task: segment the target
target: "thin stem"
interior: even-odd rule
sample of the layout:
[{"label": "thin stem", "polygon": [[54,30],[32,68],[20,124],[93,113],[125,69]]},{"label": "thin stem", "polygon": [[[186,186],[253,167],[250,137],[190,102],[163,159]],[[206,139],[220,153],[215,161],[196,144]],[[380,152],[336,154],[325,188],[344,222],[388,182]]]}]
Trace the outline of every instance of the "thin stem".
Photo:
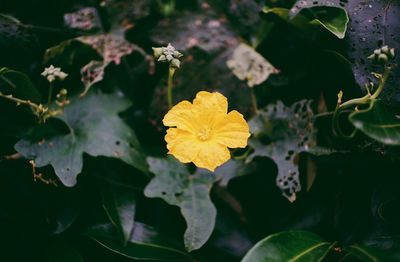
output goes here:
[{"label": "thin stem", "polygon": [[[323,117],[332,115],[336,112],[334,111],[326,111],[328,112],[324,112],[316,114],[312,117],[316,118]],[[352,110],[342,110],[342,112],[352,112]]]},{"label": "thin stem", "polygon": [[43,26],[36,25],[32,25],[28,24],[29,25],[23,24],[20,25],[28,29],[40,31],[50,33],[63,33],[67,31],[63,29],[61,29],[55,28]]},{"label": "thin stem", "polygon": [[48,101],[47,101],[49,105],[51,102],[53,90],[53,85],[54,84],[50,83],[49,88],[48,97]]},{"label": "thin stem", "polygon": [[27,105],[33,108],[37,108],[38,106],[37,104],[33,103],[32,102],[28,100],[24,100],[17,98],[16,98],[11,95],[6,95],[0,92],[0,97],[2,97],[9,100],[14,101],[17,105],[22,104]]},{"label": "thin stem", "polygon": [[176,69],[174,67],[170,66],[169,68],[168,81],[167,92],[167,96],[168,108],[171,109],[173,105],[172,93],[173,81],[174,74]]},{"label": "thin stem", "polygon": [[372,95],[369,93],[362,97],[349,100],[342,104],[338,104],[334,113],[332,120],[332,124],[334,132],[338,135],[345,139],[350,139],[354,137],[357,131],[356,127],[349,135],[344,134],[340,127],[339,121],[339,117],[343,110],[351,107],[355,107],[361,105],[368,104],[372,105],[372,103],[382,92],[387,80],[391,70],[390,66],[385,66],[383,75],[379,78],[380,82],[378,87]]},{"label": "thin stem", "polygon": [[345,139],[352,139],[356,134],[357,133],[357,129],[355,127],[354,129],[349,135],[345,134],[342,130],[339,123],[339,117],[342,112],[339,106],[338,106],[336,110],[334,112],[332,120],[333,130],[335,134]]},{"label": "thin stem", "polygon": [[258,107],[256,98],[254,90],[254,88],[250,88],[250,92],[252,103],[254,113],[257,113],[258,111]]},{"label": "thin stem", "polygon": [[380,94],[382,92],[387,80],[391,70],[391,68],[387,66],[385,66],[383,75],[381,79],[380,83],[377,89],[373,95],[372,94],[371,99],[376,99]]}]

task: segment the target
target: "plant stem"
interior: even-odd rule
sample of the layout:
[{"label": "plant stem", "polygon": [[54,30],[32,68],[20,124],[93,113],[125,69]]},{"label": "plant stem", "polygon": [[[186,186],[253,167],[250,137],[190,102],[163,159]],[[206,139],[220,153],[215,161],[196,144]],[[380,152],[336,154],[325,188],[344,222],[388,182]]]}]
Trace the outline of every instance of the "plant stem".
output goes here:
[{"label": "plant stem", "polygon": [[390,73],[391,69],[390,67],[386,66],[385,66],[383,75],[379,85],[377,89],[373,95],[372,94],[371,99],[376,99],[380,94],[382,92],[385,85],[388,77]]},{"label": "plant stem", "polygon": [[47,101],[49,105],[51,102],[53,90],[53,85],[54,84],[50,83],[49,88],[48,97],[48,101]]},{"label": "plant stem", "polygon": [[338,104],[334,112],[332,120],[333,131],[343,138],[348,139],[353,138],[357,131],[356,127],[349,136],[344,134],[340,127],[339,121],[339,117],[343,110],[347,108],[359,106],[359,105],[370,104],[381,94],[385,85],[391,70],[390,66],[385,66],[383,75],[379,78],[380,82],[378,87],[372,95],[368,93],[364,96],[360,98],[350,99],[352,100],[347,101],[342,104]]},{"label": "plant stem", "polygon": [[174,74],[176,69],[174,67],[170,66],[169,69],[168,79],[167,92],[167,96],[168,108],[171,109],[173,105],[172,93],[173,81]]},{"label": "plant stem", "polygon": [[28,100],[24,100],[17,98],[16,98],[11,95],[6,95],[0,92],[0,97],[2,97],[6,99],[10,100],[16,103],[17,105],[22,104],[27,105],[33,108],[37,108],[38,106],[37,104],[33,103],[32,102]]},{"label": "plant stem", "polygon": [[255,93],[253,88],[249,88],[250,90],[250,92],[252,103],[254,113],[257,113],[258,111],[258,107],[256,98]]}]

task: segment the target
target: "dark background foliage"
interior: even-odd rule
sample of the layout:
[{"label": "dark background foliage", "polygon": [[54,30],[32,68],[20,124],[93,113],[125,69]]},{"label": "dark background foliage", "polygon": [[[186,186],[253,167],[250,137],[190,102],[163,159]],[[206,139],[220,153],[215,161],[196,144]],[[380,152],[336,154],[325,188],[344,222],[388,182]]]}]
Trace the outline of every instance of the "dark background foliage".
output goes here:
[{"label": "dark background foliage", "polygon": [[[351,42],[355,37],[359,42],[356,26],[365,22],[361,14],[351,14],[359,1],[350,1],[350,22],[346,39],[340,39],[320,26],[311,30],[300,28],[274,14],[262,13],[262,6],[291,8],[296,1],[255,0],[203,1],[177,0],[174,12],[167,15],[160,4],[168,1],[137,1],[130,3],[137,12],[133,12],[132,25],[125,33],[126,39],[151,54],[151,47],[165,45],[170,42],[185,55],[175,79],[174,100],[192,99],[199,90],[217,90],[228,96],[230,108],[240,110],[248,120],[253,114],[249,91],[244,82],[237,79],[224,64],[239,42],[258,43],[256,50],[281,71],[255,88],[259,109],[280,100],[288,106],[303,99],[313,100],[311,106],[315,114],[335,109],[338,90],[343,90],[347,99],[359,96],[364,92],[357,74],[353,74],[352,67],[361,68],[357,61],[363,58],[364,64],[369,51],[379,47],[378,40],[364,31],[368,50],[354,52]],[[399,155],[397,147],[386,147],[359,133],[351,142],[333,136],[330,114],[316,118],[314,125],[318,132],[316,138],[318,145],[330,149],[331,153],[318,156],[309,152],[300,153],[298,159],[302,188],[293,204],[283,197],[275,181],[279,167],[269,157],[257,156],[239,172],[236,168],[229,172],[241,175],[230,180],[227,186],[215,185],[211,191],[211,198],[217,209],[216,225],[210,238],[203,247],[190,253],[194,261],[239,261],[253,245],[270,234],[288,230],[306,230],[317,234],[336,245],[325,261],[369,261],[346,256],[345,247],[358,243],[373,244],[392,253],[400,232]],[[169,205],[160,198],[146,198],[142,192],[151,179],[135,168],[119,160],[103,157],[93,157],[85,154],[83,170],[75,187],[53,186],[33,181],[31,167],[26,159],[9,160],[3,157],[0,161],[0,261],[130,261],[130,259],[105,248],[86,236],[83,232],[92,226],[110,221],[103,207],[103,184],[113,187],[124,186],[135,195],[135,221],[150,225],[182,244],[186,225],[177,207]],[[0,13],[11,15],[30,27],[14,27],[0,21],[0,65],[26,73],[36,85],[43,96],[47,95],[46,80],[39,75],[50,62],[44,61],[45,50],[63,41],[79,36],[81,32],[65,27],[63,15],[88,6],[98,8],[103,27],[111,28],[110,16],[96,0],[1,0]],[[141,54],[135,52],[123,58],[121,65],[112,64],[106,68],[104,80],[93,87],[107,93],[120,89],[133,104],[119,116],[135,131],[145,154],[163,157],[166,153],[164,138],[165,130],[160,121],[167,110],[165,89],[167,66],[162,64],[151,65]],[[0,103],[0,157],[15,154],[14,146],[36,122],[27,109],[2,99]],[[63,84],[73,93],[82,92],[79,69],[98,55],[93,50],[75,43],[77,47],[70,47],[63,55],[50,61],[70,74]],[[389,7],[388,34],[394,34],[392,45],[400,45],[395,38],[399,33],[400,20],[393,17],[399,9],[392,3],[383,0],[370,3]],[[398,105],[399,77],[397,68],[390,81],[390,87],[384,98],[392,104]],[[217,20],[220,26],[212,28],[194,26],[197,20],[205,24]],[[51,166],[39,169],[46,176],[56,178]],[[76,52],[71,64],[68,52]],[[344,120],[343,125],[351,129],[350,125]],[[398,261],[384,258],[380,261]],[[50,121],[49,125],[59,125]]]}]

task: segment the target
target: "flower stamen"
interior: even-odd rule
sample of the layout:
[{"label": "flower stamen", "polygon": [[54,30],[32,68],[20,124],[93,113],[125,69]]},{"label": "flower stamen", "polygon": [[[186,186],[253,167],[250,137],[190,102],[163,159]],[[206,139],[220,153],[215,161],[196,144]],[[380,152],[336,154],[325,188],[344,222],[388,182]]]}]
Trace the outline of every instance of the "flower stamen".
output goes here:
[{"label": "flower stamen", "polygon": [[211,129],[209,128],[204,128],[200,130],[197,135],[200,140],[203,141],[208,140],[210,137]]}]

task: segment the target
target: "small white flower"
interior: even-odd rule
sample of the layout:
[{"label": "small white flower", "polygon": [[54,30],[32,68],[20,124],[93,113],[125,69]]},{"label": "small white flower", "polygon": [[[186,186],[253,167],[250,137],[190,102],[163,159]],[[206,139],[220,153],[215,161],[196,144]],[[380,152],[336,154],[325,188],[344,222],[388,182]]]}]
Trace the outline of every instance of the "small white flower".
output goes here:
[{"label": "small white flower", "polygon": [[42,76],[47,78],[47,79],[50,83],[56,80],[56,79],[63,80],[69,75],[61,71],[61,68],[57,67],[55,67],[52,65],[50,65],[50,67],[45,68],[43,72],[41,74]]}]

